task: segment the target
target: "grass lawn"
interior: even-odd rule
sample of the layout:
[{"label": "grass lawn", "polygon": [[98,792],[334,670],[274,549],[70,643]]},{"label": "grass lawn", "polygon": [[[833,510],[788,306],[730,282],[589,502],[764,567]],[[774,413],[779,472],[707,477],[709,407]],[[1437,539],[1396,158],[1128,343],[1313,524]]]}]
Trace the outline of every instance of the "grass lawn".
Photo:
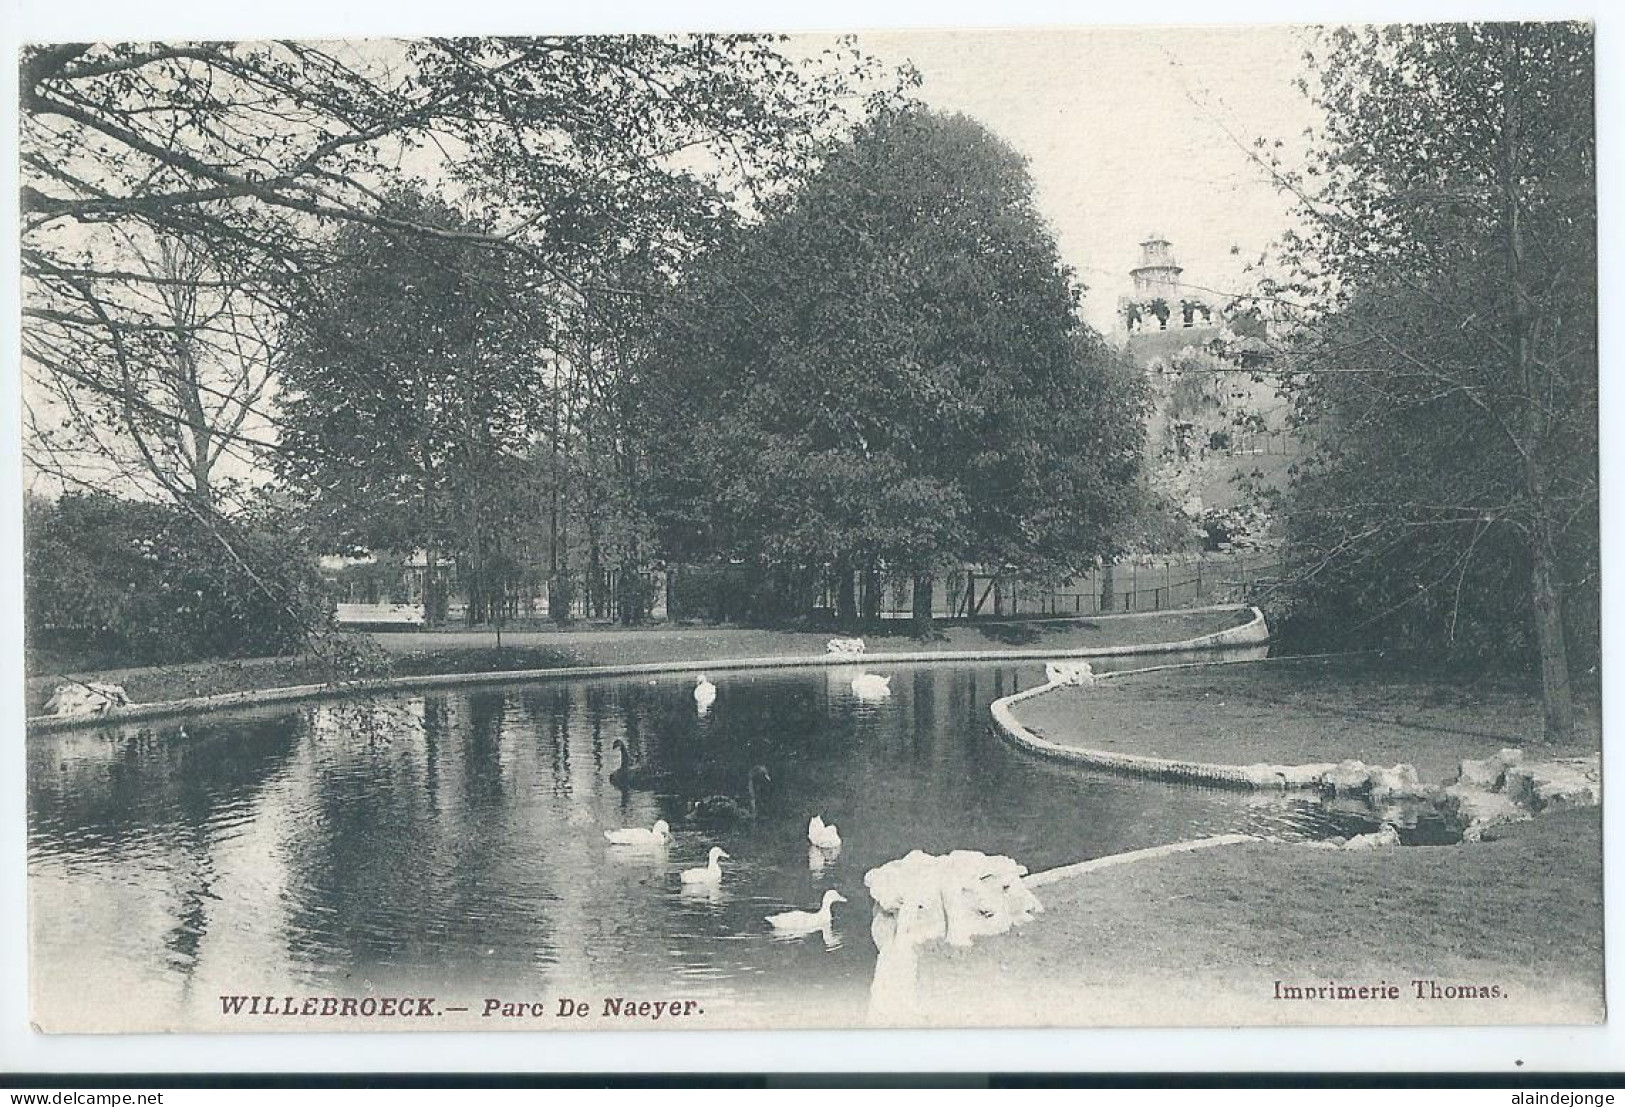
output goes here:
[{"label": "grass lawn", "polygon": [[[936,946],[921,956],[921,990],[927,1008],[966,1002],[998,975],[999,992],[1021,1000],[985,1006],[986,1022],[1113,1021],[1112,1014],[1143,1022],[1371,1022],[1596,1020],[1601,1017],[1603,974],[1602,847],[1600,810],[1552,813],[1498,830],[1494,839],[1475,844],[1343,852],[1257,842],[1175,855],[1086,874],[1037,890],[1046,912],[1010,934],[980,939],[967,950]],[[1403,998],[1389,1002],[1274,999],[1276,980],[1295,985],[1400,983]],[[1410,982],[1415,979],[1500,986],[1506,999],[1418,1000]]]},{"label": "grass lawn", "polygon": [[[367,675],[414,675],[763,657],[823,655],[830,634],[727,627],[681,626],[634,628],[601,627],[504,632],[502,649],[496,649],[494,632],[485,629],[352,634],[353,643],[376,655]],[[900,625],[895,634],[866,635],[870,652],[961,652],[998,649],[1064,650],[1182,641],[1242,623],[1250,616],[1235,612],[1205,613],[1174,611],[1151,615],[945,625],[928,641],[914,639]],[[268,658],[94,671],[75,670],[55,659],[34,657],[27,688],[28,714],[37,714],[62,676],[122,684],[136,702],[156,702],[251,689],[323,683],[328,670],[313,657]]]},{"label": "grass lawn", "polygon": [[[1244,623],[1250,616],[1246,613],[1169,611],[1156,614],[953,624],[939,624],[933,637],[923,641],[912,636],[903,621],[885,632],[863,634],[869,652],[961,652],[998,649],[1066,650],[1181,641]],[[580,664],[628,664],[676,659],[695,660],[772,656],[822,655],[831,632],[802,632],[733,627],[688,626],[627,629],[607,627],[503,632],[503,645],[549,647],[568,652]],[[495,635],[488,628],[382,633],[371,636],[391,654],[494,647]]]},{"label": "grass lawn", "polygon": [[1424,782],[1435,783],[1453,776],[1460,759],[1485,757],[1506,746],[1523,747],[1530,756],[1588,754],[1600,749],[1599,705],[1583,696],[1577,705],[1581,723],[1573,743],[1558,747],[1542,745],[1539,693],[1516,684],[1462,681],[1423,674],[1397,660],[1373,657],[1291,660],[1174,670],[1117,677],[1087,689],[1063,689],[1016,705],[1013,710],[1022,723],[1050,741],[1086,748],[1226,764],[1325,762],[1353,758],[1376,764],[1414,763]]}]

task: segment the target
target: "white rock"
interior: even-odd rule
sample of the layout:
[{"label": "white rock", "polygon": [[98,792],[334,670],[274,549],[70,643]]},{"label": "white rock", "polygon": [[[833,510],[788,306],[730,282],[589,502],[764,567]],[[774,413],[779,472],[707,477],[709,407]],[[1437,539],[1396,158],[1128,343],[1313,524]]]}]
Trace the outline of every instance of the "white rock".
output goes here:
[{"label": "white rock", "polygon": [[1336,765],[1329,763],[1315,763],[1295,765],[1286,765],[1266,763],[1256,763],[1239,768],[1243,776],[1256,787],[1306,787],[1322,784],[1327,773],[1336,769]]},{"label": "white rock", "polygon": [[1437,800],[1437,808],[1443,816],[1462,828],[1465,841],[1478,841],[1485,828],[1523,820],[1529,817],[1528,811],[1518,805],[1507,793],[1486,791],[1472,786],[1458,783],[1445,788]]},{"label": "white rock", "polygon": [[1066,662],[1055,661],[1045,663],[1045,674],[1049,684],[1076,686],[1091,686],[1095,681],[1092,667],[1088,661]]},{"label": "white rock", "polygon": [[1355,836],[1347,841],[1341,848],[1345,850],[1356,851],[1383,848],[1400,845],[1400,837],[1396,829],[1390,825],[1385,825],[1379,832]]},{"label": "white rock", "polygon": [[1500,790],[1511,802],[1521,807],[1533,809],[1536,805],[1535,788],[1535,766],[1518,765],[1509,768],[1505,771],[1500,784]]},{"label": "white rock", "polygon": [[1492,757],[1480,760],[1462,760],[1456,783],[1493,791],[1501,788],[1507,769],[1522,760],[1522,752],[1515,749],[1504,749]]},{"label": "white rock", "polygon": [[1387,769],[1377,768],[1372,770],[1369,776],[1371,799],[1376,802],[1424,797],[1426,791],[1414,766],[1405,762]]},{"label": "white rock", "polygon": [[1324,773],[1321,778],[1322,784],[1332,791],[1334,795],[1358,795],[1367,793],[1371,786],[1371,769],[1360,761],[1351,759],[1343,761]]},{"label": "white rock", "polygon": [[124,688],[117,684],[88,682],[58,685],[45,705],[45,712],[59,716],[83,714],[105,715],[114,708],[128,705],[131,701]]},{"label": "white rock", "polygon": [[1390,801],[1398,799],[1415,799],[1425,797],[1426,791],[1413,764],[1400,763],[1390,768],[1368,765],[1358,760],[1349,759],[1323,771],[1319,782],[1336,797],[1351,796],[1368,797],[1375,801]]}]

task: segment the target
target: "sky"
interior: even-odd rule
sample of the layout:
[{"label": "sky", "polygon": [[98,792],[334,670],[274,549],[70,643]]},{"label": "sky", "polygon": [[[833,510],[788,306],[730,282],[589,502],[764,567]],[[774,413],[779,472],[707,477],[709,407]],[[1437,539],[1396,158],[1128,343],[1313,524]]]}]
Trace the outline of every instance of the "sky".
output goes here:
[{"label": "sky", "polygon": [[1052,224],[1062,256],[1089,289],[1082,306],[1086,320],[1105,331],[1114,325],[1118,294],[1126,291],[1142,238],[1154,230],[1171,240],[1186,283],[1227,293],[1243,287],[1242,265],[1257,258],[1290,223],[1288,204],[1248,155],[1253,138],[1281,139],[1288,159],[1294,161],[1315,114],[1291,82],[1303,72],[1304,27],[1268,26],[1240,28],[1126,28],[860,34],[859,44],[885,60],[912,60],[924,79],[919,96],[934,107],[964,113],[984,123],[1028,158],[1040,210]]}]

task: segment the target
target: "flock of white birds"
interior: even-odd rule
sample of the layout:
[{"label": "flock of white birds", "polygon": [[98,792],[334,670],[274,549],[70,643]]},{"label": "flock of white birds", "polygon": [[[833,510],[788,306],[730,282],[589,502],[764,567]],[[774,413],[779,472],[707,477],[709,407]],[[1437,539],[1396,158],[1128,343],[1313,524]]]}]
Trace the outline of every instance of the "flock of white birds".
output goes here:
[{"label": "flock of white birds", "polygon": [[[832,924],[833,904],[849,902],[840,892],[830,888],[824,894],[817,911],[792,910],[764,917],[774,930],[783,933],[808,933],[828,930]],[[604,836],[613,847],[664,847],[672,838],[670,826],[665,820],[658,820],[649,828],[628,828],[605,831]],[[812,866],[816,872],[822,869],[822,862],[838,854],[842,844],[838,828],[815,813],[809,821],[807,837],[812,849]],[[722,847],[711,846],[706,865],[682,870],[678,879],[684,888],[701,890],[719,887],[723,879],[722,860],[732,858]],[[890,678],[863,673],[851,680],[852,692],[860,699],[882,699],[890,694]],[[695,685],[693,695],[700,715],[706,715],[718,697],[717,686],[701,673]]]},{"label": "flock of white birds", "polygon": [[[793,910],[764,917],[776,931],[787,933],[805,933],[828,930],[832,924],[832,904],[848,902],[838,891],[831,889],[824,893],[820,908],[816,911]],[[642,848],[666,846],[672,839],[671,826],[664,820],[658,820],[649,828],[628,828],[605,831],[604,836],[611,846]],[[731,858],[720,846],[712,846],[709,851],[707,865],[681,870],[678,881],[685,889],[703,890],[719,887],[723,879],[722,860]],[[837,855],[842,843],[837,827],[815,814],[809,821],[808,840],[815,852],[825,857]]]}]

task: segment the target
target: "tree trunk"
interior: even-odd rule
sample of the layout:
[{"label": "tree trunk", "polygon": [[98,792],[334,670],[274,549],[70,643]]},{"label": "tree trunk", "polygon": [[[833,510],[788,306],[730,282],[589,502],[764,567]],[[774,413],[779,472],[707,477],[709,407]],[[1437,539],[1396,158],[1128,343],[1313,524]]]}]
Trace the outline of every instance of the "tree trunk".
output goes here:
[{"label": "tree trunk", "polygon": [[836,613],[838,625],[843,630],[849,632],[855,629],[858,619],[854,573],[850,559],[844,555],[836,559],[834,570],[837,576]]},{"label": "tree trunk", "polygon": [[568,621],[568,611],[561,612],[559,608],[560,598],[563,593],[559,579],[561,542],[560,535],[560,434],[556,375],[557,367],[555,363],[554,394],[551,401],[551,426],[548,480],[548,524],[549,546],[547,592],[549,617],[559,626]]},{"label": "tree trunk", "polygon": [[589,513],[589,549],[587,583],[588,592],[587,597],[588,610],[593,618],[600,619],[604,617],[605,597],[605,576],[602,564],[602,553],[593,514]]},{"label": "tree trunk", "polygon": [[468,552],[467,558],[469,577],[466,589],[468,596],[467,625],[474,626],[485,621],[490,600],[489,587],[486,575],[487,563],[483,540],[480,513],[476,504],[470,504],[470,516],[465,521],[465,535],[463,543]]},{"label": "tree trunk", "polygon": [[869,627],[877,626],[880,620],[880,611],[882,600],[882,583],[879,571],[873,558],[869,558],[866,564],[864,572],[861,618],[862,624]]},{"label": "tree trunk", "polygon": [[1555,558],[1551,544],[1544,534],[1546,521],[1542,518],[1540,531],[1531,543],[1532,616],[1540,661],[1544,715],[1544,736],[1547,742],[1564,742],[1572,736],[1574,720],[1573,701],[1567,662],[1565,634]]},{"label": "tree trunk", "polygon": [[912,603],[913,629],[915,637],[924,638],[929,637],[933,630],[933,575],[928,571],[914,573]]},{"label": "tree trunk", "polygon": [[1520,188],[1521,166],[1518,150],[1522,137],[1521,36],[1514,32],[1507,38],[1502,160],[1500,167],[1506,230],[1506,263],[1516,341],[1512,352],[1514,377],[1521,385],[1523,409],[1522,460],[1524,490],[1531,516],[1526,531],[1531,562],[1531,605],[1541,669],[1545,740],[1549,742],[1566,741],[1573,733],[1573,713],[1552,522],[1547,506],[1548,491],[1542,456],[1550,429],[1545,413],[1547,384],[1533,355],[1535,312],[1527,280]]},{"label": "tree trunk", "polygon": [[426,542],[424,576],[422,588],[425,626],[430,627],[438,625],[440,618],[439,605],[437,601],[435,584],[436,568],[436,552],[433,541]]},{"label": "tree trunk", "polygon": [[425,562],[423,588],[424,612],[424,626],[431,627],[438,625],[442,616],[436,593],[436,552],[435,543],[436,517],[434,498],[434,485],[435,473],[428,435],[429,409],[428,384],[420,372],[414,387],[414,403],[420,418],[420,428],[418,441],[419,461],[423,475],[421,524],[424,538]]},{"label": "tree trunk", "polygon": [[1109,613],[1114,610],[1115,598],[1115,583],[1114,562],[1106,561],[1103,567],[1101,578],[1101,588],[1098,608],[1101,613]]},{"label": "tree trunk", "polygon": [[622,561],[619,569],[620,585],[619,619],[623,625],[630,626],[643,622],[648,614],[647,608],[650,597],[636,560],[628,558]]}]

